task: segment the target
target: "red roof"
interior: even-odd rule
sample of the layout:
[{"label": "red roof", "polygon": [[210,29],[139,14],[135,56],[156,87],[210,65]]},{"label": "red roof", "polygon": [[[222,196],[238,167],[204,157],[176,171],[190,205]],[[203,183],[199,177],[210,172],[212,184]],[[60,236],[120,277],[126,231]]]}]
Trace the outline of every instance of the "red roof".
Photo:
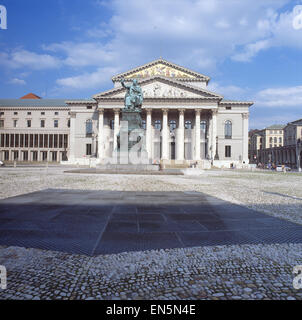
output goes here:
[{"label": "red roof", "polygon": [[42,98],[32,93],[30,93],[20,98],[21,99],[40,99]]}]

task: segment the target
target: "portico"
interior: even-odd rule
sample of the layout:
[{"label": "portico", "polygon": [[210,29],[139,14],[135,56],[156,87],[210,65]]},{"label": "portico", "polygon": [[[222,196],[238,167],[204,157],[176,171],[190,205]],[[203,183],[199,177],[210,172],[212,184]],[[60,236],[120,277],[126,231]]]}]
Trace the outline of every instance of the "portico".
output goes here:
[{"label": "portico", "polygon": [[133,79],[137,79],[143,94],[142,115],[145,140],[145,146],[150,164],[157,163],[167,163],[172,160],[176,163],[187,165],[194,163],[206,168],[212,165],[220,167],[229,167],[231,163],[238,165],[248,165],[248,121],[249,107],[254,103],[250,102],[224,100],[222,95],[206,90],[210,78],[204,75],[174,64],[162,59],[160,59],[113,77],[114,88],[110,90],[97,94],[93,97],[94,103],[91,111],[85,110],[86,105],[77,101],[66,101],[71,109],[71,130],[70,159],[79,163],[84,161],[76,153],[77,145],[76,140],[79,130],[85,130],[80,123],[84,123],[88,118],[92,118],[96,139],[91,141],[94,152],[89,158],[93,158],[96,164],[102,163],[112,156],[117,148],[117,139],[120,129],[121,111],[124,107],[124,99],[127,86]]}]

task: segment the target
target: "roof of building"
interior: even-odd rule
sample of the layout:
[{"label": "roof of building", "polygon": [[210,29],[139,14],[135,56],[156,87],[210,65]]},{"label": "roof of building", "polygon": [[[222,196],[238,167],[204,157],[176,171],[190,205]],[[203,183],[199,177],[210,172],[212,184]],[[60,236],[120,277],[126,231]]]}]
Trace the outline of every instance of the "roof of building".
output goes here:
[{"label": "roof of building", "polygon": [[[123,78],[128,76],[132,74],[136,74],[136,73],[148,68],[154,66],[158,64],[162,64],[175,69],[186,73],[192,75],[194,78],[185,80],[189,80],[194,81],[194,79],[197,79],[209,82],[211,78],[198,72],[196,72],[192,70],[178,65],[174,63],[168,61],[162,58],[154,60],[148,63],[132,69],[128,71],[121,73],[111,78],[113,82],[118,81],[119,81]],[[182,79],[177,79],[180,80]]]},{"label": "roof of building", "polygon": [[273,125],[270,126],[265,128],[266,129],[270,129],[268,130],[275,129],[281,130],[285,128],[285,125],[277,124]]},{"label": "roof of building", "polygon": [[297,125],[302,125],[302,119],[297,119],[299,120],[296,120],[292,122],[288,123],[290,124]]},{"label": "roof of building", "polygon": [[42,98],[32,93],[30,93],[20,98],[21,99],[42,99]]},{"label": "roof of building", "polygon": [[[0,99],[0,108],[3,107],[19,107],[17,108],[24,107],[68,107],[67,103],[65,102],[69,99]],[[69,100],[76,101],[83,101],[83,99],[71,99]],[[86,100],[86,101],[91,103],[95,103],[95,100]]]}]

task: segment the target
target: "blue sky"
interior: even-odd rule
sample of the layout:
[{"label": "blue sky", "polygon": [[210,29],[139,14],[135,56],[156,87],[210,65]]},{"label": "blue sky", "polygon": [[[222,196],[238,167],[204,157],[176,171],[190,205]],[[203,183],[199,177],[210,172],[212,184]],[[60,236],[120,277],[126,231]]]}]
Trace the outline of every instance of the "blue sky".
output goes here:
[{"label": "blue sky", "polygon": [[94,0],[0,0],[0,5],[4,5],[7,10],[8,30],[0,30],[0,98],[18,98],[31,91],[45,98],[89,98],[96,93],[112,88],[111,76],[161,57],[212,77],[208,88],[221,94],[227,99],[255,101],[255,105],[251,107],[250,128],[262,128],[271,124],[284,123],[302,118],[302,29],[293,28],[293,21],[300,13],[293,10],[296,5],[302,5],[302,1],[274,0],[119,0],[107,1]]}]

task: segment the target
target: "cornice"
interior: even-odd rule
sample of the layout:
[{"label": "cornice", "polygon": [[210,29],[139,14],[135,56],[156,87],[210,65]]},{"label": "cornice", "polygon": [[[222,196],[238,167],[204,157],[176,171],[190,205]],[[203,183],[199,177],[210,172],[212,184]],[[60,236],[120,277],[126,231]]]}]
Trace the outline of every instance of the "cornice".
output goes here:
[{"label": "cornice", "polygon": [[[154,81],[155,80],[163,82],[167,84],[172,84],[192,92],[196,94],[203,94],[211,96],[212,97],[202,97],[205,98],[217,98],[222,101],[223,97],[223,96],[219,94],[212,92],[202,88],[198,88],[194,86],[168,78],[160,76],[154,76],[146,79],[140,80],[139,79],[139,84],[142,85],[147,84]],[[93,96],[94,100],[99,100],[103,97],[105,97],[112,94],[116,94],[121,93],[126,91],[127,90],[123,87],[117,87],[119,88],[114,88],[100,93]],[[173,98],[176,99],[180,99],[178,98]],[[155,99],[157,98],[153,98],[151,99]],[[189,99],[191,98],[186,98]]]}]

